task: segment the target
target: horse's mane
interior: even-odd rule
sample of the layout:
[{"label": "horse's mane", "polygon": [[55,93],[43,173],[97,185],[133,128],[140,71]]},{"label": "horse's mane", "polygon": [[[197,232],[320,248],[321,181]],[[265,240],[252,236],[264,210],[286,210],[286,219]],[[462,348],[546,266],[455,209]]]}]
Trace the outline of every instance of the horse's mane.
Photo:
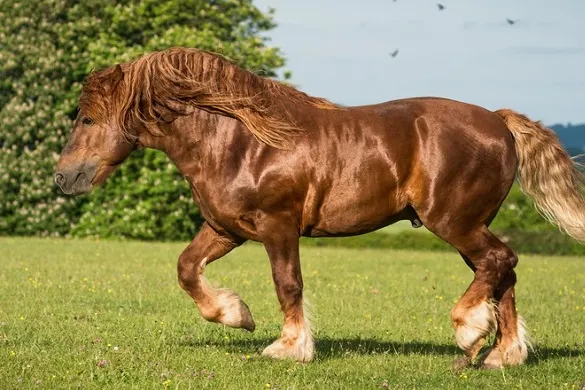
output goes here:
[{"label": "horse's mane", "polygon": [[162,121],[169,122],[178,116],[191,114],[195,107],[222,114],[241,120],[259,141],[278,148],[285,148],[292,136],[301,131],[290,112],[290,108],[302,105],[326,109],[342,108],[325,99],[310,96],[286,84],[260,76],[241,68],[229,60],[217,54],[196,49],[174,47],[166,50],[147,54],[133,61],[91,73],[84,82],[79,106],[95,120],[114,114],[120,128],[125,132],[133,124],[143,124],[153,135],[162,135],[155,124]]}]

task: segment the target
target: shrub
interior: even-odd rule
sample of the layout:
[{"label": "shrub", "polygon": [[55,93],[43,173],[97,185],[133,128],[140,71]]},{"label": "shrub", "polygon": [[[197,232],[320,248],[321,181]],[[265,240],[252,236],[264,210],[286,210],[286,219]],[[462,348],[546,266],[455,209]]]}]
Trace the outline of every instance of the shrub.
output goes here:
[{"label": "shrub", "polygon": [[274,28],[271,11],[264,15],[249,1],[220,0],[211,2],[195,0],[128,0],[113,2],[106,0],[69,1],[63,0],[22,1],[0,1],[0,235],[68,235],[167,240],[191,238],[195,233],[200,218],[185,181],[162,153],[151,151],[136,154],[96,192],[88,197],[72,198],[63,196],[52,182],[54,167],[76,115],[77,99],[83,78],[91,70],[134,58],[145,52],[176,46],[187,46],[222,52],[242,66],[268,76],[275,76],[275,70],[285,64],[279,50],[267,46],[267,39],[260,34]]}]

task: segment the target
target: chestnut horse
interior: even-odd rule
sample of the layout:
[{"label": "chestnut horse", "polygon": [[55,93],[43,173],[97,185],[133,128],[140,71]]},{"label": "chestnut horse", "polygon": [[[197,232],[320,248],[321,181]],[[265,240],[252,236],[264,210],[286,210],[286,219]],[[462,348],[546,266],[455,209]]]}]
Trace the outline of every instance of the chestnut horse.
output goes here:
[{"label": "chestnut horse", "polygon": [[254,331],[255,325],[247,305],[232,290],[212,288],[203,275],[205,267],[248,240],[261,241],[269,257],[276,291],[285,318],[281,337],[262,351],[264,356],[310,361],[314,356],[314,342],[303,304],[303,285],[299,255],[299,237],[349,236],[367,233],[404,219],[425,227],[455,248],[474,272],[474,280],[450,313],[457,344],[465,353],[464,364],[472,364],[489,333],[496,332],[495,342],[475,363],[487,367],[522,364],[528,356],[525,327],[515,308],[516,254],[488,229],[518,174],[522,189],[532,197],[542,214],[566,233],[580,241],[585,241],[585,202],[581,196],[578,170],[552,130],[508,109],[492,112],[480,107],[448,99],[427,97],[403,99],[367,106],[345,107],[308,95],[282,83],[250,73],[217,54],[189,48],[172,48],[91,73],[84,82],[73,131],[56,167],[55,180],[65,194],[87,194],[138,148],[155,148],[167,154],[187,180],[206,223],[178,259],[179,284],[192,297],[205,320]]}]

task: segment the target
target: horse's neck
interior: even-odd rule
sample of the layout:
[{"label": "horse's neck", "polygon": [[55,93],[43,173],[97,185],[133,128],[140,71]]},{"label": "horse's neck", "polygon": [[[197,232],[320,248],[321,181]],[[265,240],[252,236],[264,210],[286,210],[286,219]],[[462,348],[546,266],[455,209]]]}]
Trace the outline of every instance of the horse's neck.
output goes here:
[{"label": "horse's neck", "polygon": [[[179,117],[165,128],[160,129],[167,136],[159,137],[153,136],[145,132],[141,136],[142,146],[160,150],[167,154],[188,181],[194,175],[201,174],[201,170],[222,165],[238,165],[242,158],[241,151],[260,141],[256,140],[253,134],[239,120],[219,114],[200,109],[196,109],[191,115]],[[318,125],[313,114],[317,114],[320,109],[309,106],[300,107],[284,104],[281,108],[286,109],[297,125],[307,131]]]},{"label": "horse's neck", "polygon": [[202,168],[202,164],[211,160],[216,160],[216,154],[223,154],[222,148],[226,147],[230,137],[235,133],[245,133],[245,129],[238,128],[244,126],[237,120],[220,115],[199,110],[188,116],[178,118],[166,128],[162,129],[167,135],[161,137],[157,137],[145,132],[141,137],[141,146],[162,151],[169,157],[187,180],[198,174]]}]

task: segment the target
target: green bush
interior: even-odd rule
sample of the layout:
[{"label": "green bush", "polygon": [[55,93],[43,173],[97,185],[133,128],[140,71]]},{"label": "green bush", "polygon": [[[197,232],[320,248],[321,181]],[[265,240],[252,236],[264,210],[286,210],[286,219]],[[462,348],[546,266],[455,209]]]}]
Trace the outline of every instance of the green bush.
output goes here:
[{"label": "green bush", "polygon": [[337,237],[301,238],[301,245],[306,246],[328,247],[363,248],[403,249],[410,249],[426,251],[445,251],[454,250],[454,248],[433,234],[424,233],[416,231],[404,231],[397,233],[384,233],[378,231],[358,236],[342,237]]},{"label": "green bush", "polygon": [[548,255],[585,255],[585,245],[581,244],[575,240],[559,231],[537,231],[515,230],[510,230],[506,231],[499,231],[498,236],[514,250],[518,253],[547,254]]},{"label": "green bush", "polygon": [[53,183],[53,170],[76,115],[77,100],[83,78],[91,70],[134,58],[145,52],[176,46],[187,46],[222,52],[242,66],[268,76],[275,76],[275,70],[285,64],[279,49],[269,47],[262,33],[274,28],[271,11],[264,15],[248,0],[219,0],[211,2],[196,0],[127,0],[114,2],[107,0],[68,1],[64,0],[0,1],[0,235],[33,235],[50,236],[71,235],[165,240],[190,238],[195,234],[200,218],[186,183],[164,154],[154,151],[147,151],[134,156],[101,188],[88,197],[70,198],[62,195]]},{"label": "green bush", "polygon": [[521,191],[519,185],[515,182],[490,227],[494,230],[499,231],[517,230],[532,231],[556,231],[557,228],[540,215],[535,207],[534,202]]},{"label": "green bush", "polygon": [[[436,236],[431,234],[422,233],[418,231],[404,231],[391,234],[379,232],[374,232],[360,236],[328,238],[301,238],[301,246],[320,247],[367,248],[431,251],[445,251],[457,253],[454,248]],[[495,231],[496,235],[518,254],[568,255],[585,255],[585,245],[580,244],[571,238],[557,231],[539,231],[511,230],[509,231]]]}]

